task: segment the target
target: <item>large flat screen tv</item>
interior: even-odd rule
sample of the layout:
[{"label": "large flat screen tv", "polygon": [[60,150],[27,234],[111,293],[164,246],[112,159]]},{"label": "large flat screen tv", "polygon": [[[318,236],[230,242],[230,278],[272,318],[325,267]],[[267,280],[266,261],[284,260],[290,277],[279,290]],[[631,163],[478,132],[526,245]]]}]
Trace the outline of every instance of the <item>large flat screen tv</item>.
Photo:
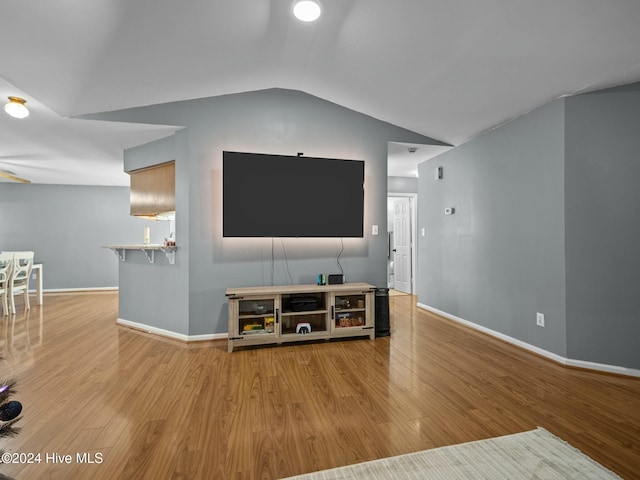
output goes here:
[{"label": "large flat screen tv", "polygon": [[298,156],[289,156],[223,151],[223,237],[363,237],[364,189],[364,161]]}]

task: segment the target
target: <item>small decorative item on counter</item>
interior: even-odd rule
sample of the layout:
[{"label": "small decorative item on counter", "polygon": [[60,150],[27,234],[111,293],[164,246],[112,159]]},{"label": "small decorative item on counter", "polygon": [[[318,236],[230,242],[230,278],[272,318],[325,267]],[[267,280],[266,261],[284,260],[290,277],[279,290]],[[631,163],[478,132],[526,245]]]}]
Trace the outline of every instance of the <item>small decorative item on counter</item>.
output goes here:
[{"label": "small decorative item on counter", "polygon": [[149,227],[145,227],[144,230],[144,244],[150,244],[150,229]]},{"label": "small decorative item on counter", "polygon": [[168,247],[174,247],[175,245],[174,232],[171,232],[169,236],[164,238],[164,245]]}]

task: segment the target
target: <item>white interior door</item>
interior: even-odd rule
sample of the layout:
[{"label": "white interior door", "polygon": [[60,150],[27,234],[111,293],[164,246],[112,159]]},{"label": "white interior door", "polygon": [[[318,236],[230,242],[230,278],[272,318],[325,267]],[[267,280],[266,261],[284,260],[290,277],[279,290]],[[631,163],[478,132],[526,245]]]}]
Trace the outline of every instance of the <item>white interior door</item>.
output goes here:
[{"label": "white interior door", "polygon": [[393,247],[394,257],[394,289],[402,292],[412,294],[412,289],[411,280],[412,276],[411,265],[412,265],[411,252],[411,223],[410,198],[399,198],[394,201],[394,243]]}]

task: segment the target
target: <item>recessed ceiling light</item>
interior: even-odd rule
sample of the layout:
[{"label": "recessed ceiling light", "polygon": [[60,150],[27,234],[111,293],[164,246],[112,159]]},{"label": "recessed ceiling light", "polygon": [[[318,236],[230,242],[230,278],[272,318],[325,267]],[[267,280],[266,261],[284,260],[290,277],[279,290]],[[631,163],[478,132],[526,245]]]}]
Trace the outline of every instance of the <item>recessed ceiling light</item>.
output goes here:
[{"label": "recessed ceiling light", "polygon": [[9,101],[4,108],[7,114],[15,118],[19,118],[19,119],[27,117],[29,115],[29,111],[25,105],[26,101],[20,97],[8,96]]},{"label": "recessed ceiling light", "polygon": [[306,22],[312,22],[316,20],[320,17],[321,13],[321,7],[319,2],[315,0],[298,0],[294,2],[293,11],[294,15],[300,20]]}]

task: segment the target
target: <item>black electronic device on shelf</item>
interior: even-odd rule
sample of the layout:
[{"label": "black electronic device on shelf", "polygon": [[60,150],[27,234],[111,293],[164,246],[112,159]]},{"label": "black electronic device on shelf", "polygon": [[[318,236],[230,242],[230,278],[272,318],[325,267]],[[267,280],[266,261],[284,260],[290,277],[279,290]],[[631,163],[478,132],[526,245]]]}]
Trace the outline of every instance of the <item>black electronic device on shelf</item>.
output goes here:
[{"label": "black electronic device on shelf", "polygon": [[301,296],[299,297],[295,297],[290,299],[289,304],[290,309],[294,312],[310,311],[317,310],[319,305],[317,297],[311,297]]},{"label": "black electronic device on shelf", "polygon": [[345,279],[343,274],[330,274],[328,277],[328,284],[332,285],[337,284],[343,284],[345,283]]}]

